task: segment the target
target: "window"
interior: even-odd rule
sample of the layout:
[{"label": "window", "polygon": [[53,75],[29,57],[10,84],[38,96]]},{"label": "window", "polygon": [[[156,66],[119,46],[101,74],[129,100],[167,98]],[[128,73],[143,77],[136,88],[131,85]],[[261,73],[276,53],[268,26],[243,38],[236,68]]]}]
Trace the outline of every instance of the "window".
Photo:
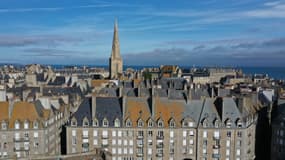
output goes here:
[{"label": "window", "polygon": [[170,131],[170,138],[173,138],[174,136],[174,131]]},{"label": "window", "polygon": [[148,125],[148,127],[153,127],[153,121],[151,120],[149,120]]},{"label": "window", "polygon": [[132,125],[131,120],[129,118],[126,122],[126,127],[131,127]]},{"label": "window", "polygon": [[71,121],[71,126],[77,126],[77,120],[73,117]]},{"label": "window", "polygon": [[6,130],[7,128],[7,123],[6,122],[2,122],[1,126],[3,130]]},{"label": "window", "polygon": [[26,121],[24,123],[24,129],[29,129],[29,123],[30,122]]},{"label": "window", "polygon": [[139,137],[143,137],[143,131],[138,131],[138,135]]},{"label": "window", "polygon": [[160,120],[158,122],[158,127],[163,127],[163,122],[164,121]]},{"label": "window", "polygon": [[38,132],[34,132],[34,138],[38,138]]},{"label": "window", "polygon": [[189,142],[190,145],[193,145],[194,144],[194,140],[192,139],[190,139]]},{"label": "window", "polygon": [[187,135],[187,131],[185,130],[183,130],[183,137],[186,137]]},{"label": "window", "polygon": [[158,131],[158,138],[163,138],[163,131]]},{"label": "window", "polygon": [[227,119],[226,122],[226,127],[229,128],[231,127],[232,123],[230,119]]},{"label": "window", "polygon": [[242,132],[240,131],[238,131],[237,135],[239,136],[237,137],[242,137]]},{"label": "window", "polygon": [[104,118],[103,121],[103,127],[108,127],[109,124],[107,119]]},{"label": "window", "polygon": [[38,129],[39,125],[39,124],[36,120],[33,124],[33,128],[36,129]]},{"label": "window", "polygon": [[99,120],[95,119],[93,121],[93,126],[96,127],[98,126],[98,121]]},{"label": "window", "polygon": [[143,127],[143,121],[140,119],[138,122],[138,127]]},{"label": "window", "polygon": [[227,140],[226,143],[226,147],[230,147],[230,140]]},{"label": "window", "polygon": [[194,122],[189,122],[189,127],[193,127],[194,126]]},{"label": "window", "polygon": [[93,140],[93,145],[98,145],[98,140],[96,139]]},{"label": "window", "polygon": [[72,136],[74,136],[75,138],[76,134],[76,130],[72,130]]},{"label": "window", "polygon": [[85,117],[83,120],[83,127],[88,127],[89,126],[89,122],[87,118]]},{"label": "window", "polygon": [[227,137],[231,137],[231,132],[229,131],[227,131]]},{"label": "window", "polygon": [[15,123],[15,129],[20,129],[20,124],[17,120]]},{"label": "window", "polygon": [[153,131],[148,131],[148,137],[152,137],[153,135]]},{"label": "window", "polygon": [[117,118],[114,123],[114,127],[120,127],[120,120]]},{"label": "window", "polygon": [[207,131],[203,131],[203,138],[207,138]]},{"label": "window", "polygon": [[214,131],[214,138],[219,139],[220,138],[220,134],[219,131]]},{"label": "window", "polygon": [[192,130],[190,130],[189,133],[190,136],[194,136],[194,131]]},{"label": "window", "polygon": [[239,156],[240,154],[240,149],[237,149],[236,151],[236,155]]},{"label": "window", "polygon": [[175,126],[175,121],[172,119],[169,124],[170,129],[171,128],[174,128]]},{"label": "window", "polygon": [[96,137],[98,136],[98,131],[96,130],[93,131],[93,136]]},{"label": "window", "polygon": [[226,155],[229,156],[230,156],[230,150],[228,148],[226,151]]},{"label": "window", "polygon": [[112,137],[116,137],[117,135],[116,131],[112,131]]}]

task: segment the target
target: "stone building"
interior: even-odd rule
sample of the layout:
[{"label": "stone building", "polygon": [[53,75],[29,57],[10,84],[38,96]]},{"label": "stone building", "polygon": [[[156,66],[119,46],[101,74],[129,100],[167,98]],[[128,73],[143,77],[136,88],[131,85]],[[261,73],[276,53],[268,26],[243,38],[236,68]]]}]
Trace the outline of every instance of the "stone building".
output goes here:
[{"label": "stone building", "polygon": [[67,108],[61,107],[59,110],[53,109],[48,110],[43,107],[39,101],[31,103],[22,101],[15,102],[11,101],[9,102],[0,102],[0,124],[1,122],[0,131],[0,158],[7,158],[16,157],[21,158],[26,157],[31,157],[41,155],[56,155],[61,153],[60,143],[61,141],[60,139],[61,127],[65,122],[63,111]]},{"label": "stone building", "polygon": [[255,158],[255,129],[257,117],[255,107],[243,98],[198,96],[195,90],[156,89],[138,88],[135,94],[127,93],[120,96],[101,96],[95,95],[86,98],[75,113],[71,117],[66,129],[67,149],[67,154],[86,152],[98,147],[102,147],[107,151],[112,152],[112,160],[153,159],[195,159],[199,160],[214,159],[214,160],[223,159],[227,160],[232,159],[239,160]]},{"label": "stone building", "polygon": [[109,59],[109,69],[110,79],[117,79],[122,75],[123,71],[123,62],[122,58],[120,54],[120,46],[119,42],[118,27],[117,21],[115,21],[114,30],[113,40],[112,49],[111,55]]}]

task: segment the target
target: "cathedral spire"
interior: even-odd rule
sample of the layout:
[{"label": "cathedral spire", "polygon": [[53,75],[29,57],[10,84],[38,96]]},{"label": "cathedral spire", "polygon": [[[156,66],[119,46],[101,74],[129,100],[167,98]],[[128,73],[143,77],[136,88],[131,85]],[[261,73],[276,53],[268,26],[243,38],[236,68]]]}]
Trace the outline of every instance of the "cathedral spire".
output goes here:
[{"label": "cathedral spire", "polygon": [[120,51],[119,37],[118,32],[118,28],[117,19],[115,19],[114,26],[114,32],[113,39],[112,50],[111,57],[116,58],[121,58]]},{"label": "cathedral spire", "polygon": [[110,78],[113,79],[117,79],[122,75],[123,71],[123,63],[122,58],[120,54],[120,46],[119,41],[118,28],[117,19],[115,19],[114,28],[114,33],[113,37],[112,50],[111,55],[109,61],[109,68]]}]

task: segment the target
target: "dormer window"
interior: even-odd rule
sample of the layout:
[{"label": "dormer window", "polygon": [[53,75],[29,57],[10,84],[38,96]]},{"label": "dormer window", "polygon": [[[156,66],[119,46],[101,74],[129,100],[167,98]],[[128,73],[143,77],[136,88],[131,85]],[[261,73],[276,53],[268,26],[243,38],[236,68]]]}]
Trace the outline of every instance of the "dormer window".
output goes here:
[{"label": "dormer window", "polygon": [[153,121],[150,119],[148,122],[148,127],[153,127]]},{"label": "dormer window", "polygon": [[157,124],[159,128],[160,127],[163,127],[163,121],[160,119]]},{"label": "dormer window", "polygon": [[95,119],[93,121],[93,127],[97,127],[98,125],[98,121],[99,120]]},{"label": "dormer window", "polygon": [[77,120],[73,117],[71,121],[71,126],[75,126],[73,127],[77,126]]},{"label": "dormer window", "polygon": [[139,119],[138,122],[138,127],[143,127],[144,124],[142,119]]},{"label": "dormer window", "polygon": [[227,119],[225,123],[227,128],[231,128],[232,123],[230,119]]},{"label": "dormer window", "polygon": [[120,121],[117,117],[114,122],[114,126],[116,127],[120,127]]},{"label": "dormer window", "polygon": [[132,124],[130,119],[127,119],[126,123],[126,127],[131,127],[132,125]]},{"label": "dormer window", "polygon": [[208,127],[208,121],[205,117],[202,121],[202,126],[204,127]]},{"label": "dormer window", "polygon": [[15,129],[20,129],[20,125],[19,121],[15,121],[15,127],[14,125]]},{"label": "dormer window", "polygon": [[239,118],[236,120],[236,124],[238,128],[241,128],[242,127],[242,123],[240,119]]},{"label": "dormer window", "polygon": [[83,127],[88,127],[89,125],[89,121],[86,116],[83,120]]},{"label": "dormer window", "polygon": [[1,128],[4,130],[8,129],[7,128],[7,124],[4,120],[1,125]]},{"label": "dormer window", "polygon": [[175,126],[175,122],[172,118],[169,123],[169,127],[174,128]]},{"label": "dormer window", "polygon": [[107,119],[105,118],[104,117],[103,121],[102,125],[103,123],[103,127],[108,127],[109,125],[109,123]]},{"label": "dormer window", "polygon": [[217,118],[216,120],[215,118],[214,123],[215,128],[219,128],[220,126],[220,122]]},{"label": "dormer window", "polygon": [[29,129],[29,122],[26,120],[24,123],[24,129]]}]

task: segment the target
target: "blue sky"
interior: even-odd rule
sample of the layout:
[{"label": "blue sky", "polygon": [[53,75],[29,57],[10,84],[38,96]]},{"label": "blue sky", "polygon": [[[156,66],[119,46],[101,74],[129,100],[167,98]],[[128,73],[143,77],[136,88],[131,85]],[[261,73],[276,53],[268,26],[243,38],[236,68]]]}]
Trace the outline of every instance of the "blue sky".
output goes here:
[{"label": "blue sky", "polygon": [[52,64],[80,64],[107,65],[111,50],[114,19],[118,18],[121,50],[125,65],[153,65],[168,64],[212,66],[285,66],[285,1],[245,0],[240,1],[234,0],[181,0],[177,1],[169,0],[160,1],[152,0],[135,1],[131,0],[120,1],[114,0],[50,0],[46,1],[40,0],[0,0],[0,63],[16,63],[27,64],[31,63]]}]

